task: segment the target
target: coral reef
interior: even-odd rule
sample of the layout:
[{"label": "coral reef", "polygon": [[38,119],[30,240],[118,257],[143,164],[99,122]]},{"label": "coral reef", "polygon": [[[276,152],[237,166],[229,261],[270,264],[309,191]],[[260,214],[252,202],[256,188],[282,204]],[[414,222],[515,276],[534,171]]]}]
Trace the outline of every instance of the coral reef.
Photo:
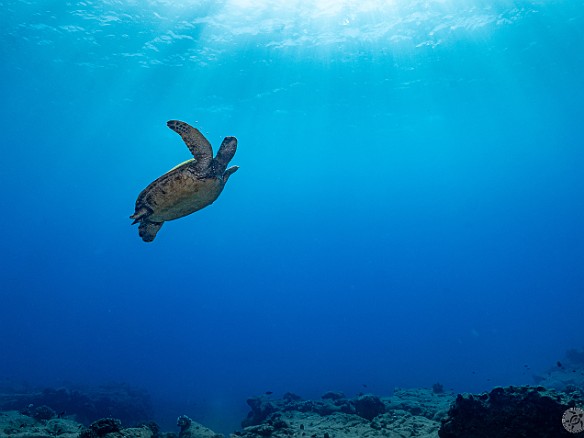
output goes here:
[{"label": "coral reef", "polygon": [[496,388],[489,392],[477,395],[458,395],[450,409],[447,417],[443,419],[439,434],[439,438],[511,438],[524,437],[537,438],[573,436],[563,428],[561,420],[564,412],[570,407],[575,406],[575,401],[567,394],[539,387],[525,387],[516,387]]},{"label": "coral reef", "polygon": [[146,391],[123,384],[111,384],[90,388],[47,388],[40,390],[30,389],[18,392],[4,390],[0,395],[0,411],[18,410],[25,414],[36,418],[43,419],[66,416],[75,416],[76,420],[87,425],[98,418],[113,417],[119,418],[124,424],[135,424],[150,420],[153,416],[153,411],[150,399]]},{"label": "coral reef", "polygon": [[119,419],[105,418],[94,421],[89,427],[85,428],[82,424],[70,419],[55,418],[48,420],[40,420],[16,411],[0,412],[0,437],[23,438],[45,438],[49,437],[70,438],[202,438],[223,438],[223,435],[216,433],[185,416],[178,417],[185,419],[181,426],[180,434],[172,433],[161,433],[157,424],[152,422],[135,427],[124,428]]},{"label": "coral reef", "polygon": [[453,394],[436,394],[429,389],[409,390],[396,389],[393,396],[389,398],[381,398],[371,394],[366,394],[350,399],[340,392],[327,392],[318,400],[303,400],[296,396],[273,400],[265,395],[251,398],[247,401],[251,411],[242,423],[243,430],[232,434],[232,438],[250,438],[271,437],[275,438],[294,437],[314,437],[343,438],[355,437],[374,438],[378,437],[401,438],[412,436],[431,438],[436,438],[441,419],[445,416],[449,405],[455,399]]},{"label": "coral reef", "polygon": [[369,394],[359,396],[353,403],[355,407],[355,413],[360,416],[368,420],[371,420],[381,414],[385,413],[386,409],[384,404],[379,397]]},{"label": "coral reef", "polygon": [[103,418],[92,423],[88,428],[81,431],[78,438],[163,438],[159,433],[159,428],[155,423],[151,423],[137,427],[131,428],[122,428],[122,424],[119,419],[109,418]]},{"label": "coral reef", "polygon": [[380,414],[385,412],[385,406],[379,397],[370,394],[362,395],[355,399],[349,399],[345,398],[344,394],[339,392],[327,392],[321,397],[321,401],[310,400],[306,401],[297,396],[292,398],[289,396],[280,400],[273,400],[265,395],[248,398],[247,403],[251,409],[246,419],[242,421],[242,427],[246,427],[258,425],[262,423],[271,415],[277,412],[297,411],[300,412],[310,412],[325,416],[335,413],[344,413],[357,415],[369,420]]},{"label": "coral reef", "polygon": [[[252,397],[246,400],[246,402],[251,409],[246,419],[242,420],[242,427],[247,427],[257,425],[264,421],[269,415],[276,411],[277,408],[264,396],[255,396],[257,397]],[[288,402],[292,404],[294,402]]]},{"label": "coral reef", "polygon": [[46,420],[37,419],[20,413],[16,411],[9,411],[7,412],[0,412],[0,436],[4,437],[19,438],[43,438],[57,436],[60,438],[77,438],[83,426],[74,421],[67,419],[60,419],[54,418]]},{"label": "coral reef", "polygon": [[[442,384],[436,383],[429,388],[413,389],[395,388],[391,397],[381,397],[371,394],[359,394],[352,398],[339,391],[327,391],[319,399],[307,400],[288,391],[278,400],[271,391],[248,399],[249,413],[241,423],[242,429],[231,434],[229,438],[292,438],[296,437],[331,438],[404,438],[408,437],[429,438],[481,438],[550,437],[573,436],[562,426],[562,417],[568,408],[581,407],[584,403],[584,350],[571,350],[541,379],[561,389],[547,389],[543,386],[498,387],[486,393],[457,395],[445,391]],[[113,385],[91,390],[67,389],[24,390],[0,391],[0,410],[12,407],[11,412],[0,412],[0,435],[15,438],[37,438],[53,436],[69,438],[224,438],[185,415],[178,416],[176,424],[180,431],[163,433],[155,422],[143,423],[152,417],[147,393],[122,385]],[[122,424],[140,425],[125,429]],[[98,411],[106,414],[97,417]]]},{"label": "coral reef", "polygon": [[118,432],[122,429],[120,420],[112,418],[103,418],[105,419],[100,419],[92,423],[89,428],[99,437],[104,436],[109,433]]},{"label": "coral reef", "polygon": [[396,388],[390,400],[391,404],[389,408],[391,412],[396,412],[404,411],[411,415],[423,417],[435,422],[439,422],[446,417],[451,402],[456,398],[452,393],[445,393],[436,394],[433,390],[419,389],[408,389]]},{"label": "coral reef", "polygon": [[180,415],[177,420],[177,424],[180,428],[181,432],[183,432],[190,428],[192,421],[189,417],[185,415]]},{"label": "coral reef", "polygon": [[[568,408],[581,405],[584,396],[578,388],[562,392],[541,387],[507,387],[476,395],[468,394],[456,396],[450,393],[436,392],[434,388],[420,389],[395,389],[392,397],[380,397],[366,393],[350,399],[340,392],[327,392],[318,400],[304,400],[295,394],[287,393],[280,399],[273,399],[266,394],[248,399],[250,413],[243,423],[244,428],[230,435],[231,438],[281,438],[300,437],[335,438],[404,438],[408,437],[431,438],[481,438],[550,437],[573,436],[562,427],[562,416]],[[0,435],[16,438],[37,438],[55,436],[68,438],[224,438],[183,414],[177,420],[178,433],[161,433],[159,427],[152,422],[131,428],[123,428],[121,420],[109,417],[93,421],[87,428],[69,418],[59,418],[51,408],[43,405],[38,407],[30,406],[27,415],[14,411],[0,413]]]},{"label": "coral reef", "polygon": [[36,407],[32,404],[31,404],[20,411],[23,414],[34,418],[38,420],[49,420],[58,416],[58,415],[54,410],[49,407],[45,405],[40,406]]},{"label": "coral reef", "polygon": [[225,437],[221,434],[218,434],[191,419],[187,415],[183,415],[177,418],[177,424],[180,428],[179,438],[221,438]]}]

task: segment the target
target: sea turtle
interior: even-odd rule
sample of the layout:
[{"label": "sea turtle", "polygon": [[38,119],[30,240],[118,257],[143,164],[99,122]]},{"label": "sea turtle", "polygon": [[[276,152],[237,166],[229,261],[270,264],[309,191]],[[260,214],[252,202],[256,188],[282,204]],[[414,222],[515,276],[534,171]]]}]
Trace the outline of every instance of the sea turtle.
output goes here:
[{"label": "sea turtle", "polygon": [[134,220],[132,224],[139,223],[139,235],[146,242],[152,242],[164,222],[184,217],[213,203],[221,193],[229,177],[238,170],[238,166],[226,167],[235,154],[238,140],[234,137],[225,137],[215,157],[211,145],[199,130],[182,121],[172,120],[167,122],[167,126],[180,135],[194,157],[178,165],[148,185],[139,195],[136,202],[135,213],[129,218]]}]

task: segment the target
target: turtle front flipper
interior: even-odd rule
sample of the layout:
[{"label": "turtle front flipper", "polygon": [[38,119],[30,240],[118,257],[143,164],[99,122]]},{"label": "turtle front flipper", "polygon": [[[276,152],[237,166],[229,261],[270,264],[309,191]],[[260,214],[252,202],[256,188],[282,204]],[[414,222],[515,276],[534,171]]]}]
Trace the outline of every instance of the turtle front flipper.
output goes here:
[{"label": "turtle front flipper", "polygon": [[164,222],[152,222],[148,220],[142,220],[138,228],[139,232],[139,236],[141,237],[144,242],[152,242],[156,236],[157,232],[159,231],[162,226]]},{"label": "turtle front flipper", "polygon": [[213,158],[213,153],[211,145],[199,130],[182,121],[175,120],[171,120],[166,123],[168,127],[180,135],[194,157],[196,161],[194,167],[195,171],[202,173],[211,166]]}]

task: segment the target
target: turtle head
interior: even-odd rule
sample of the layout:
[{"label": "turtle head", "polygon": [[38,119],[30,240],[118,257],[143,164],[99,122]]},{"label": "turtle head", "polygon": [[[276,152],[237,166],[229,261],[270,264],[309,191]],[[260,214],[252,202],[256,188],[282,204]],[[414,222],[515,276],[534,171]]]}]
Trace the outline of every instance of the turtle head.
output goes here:
[{"label": "turtle head", "polygon": [[[223,141],[213,161],[213,165],[216,175],[221,176],[223,175],[227,166],[235,154],[237,147],[237,139],[234,137],[226,137]],[[234,172],[233,170],[227,177]]]}]

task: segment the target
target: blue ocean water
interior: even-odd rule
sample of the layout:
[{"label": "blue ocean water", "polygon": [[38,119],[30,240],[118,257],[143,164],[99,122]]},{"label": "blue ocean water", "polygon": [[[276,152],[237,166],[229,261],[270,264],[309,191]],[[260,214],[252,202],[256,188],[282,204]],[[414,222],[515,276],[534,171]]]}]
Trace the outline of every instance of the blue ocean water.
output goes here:
[{"label": "blue ocean water", "polygon": [[[246,397],[267,391],[317,397],[327,390],[389,394],[394,387],[428,387],[438,381],[454,391],[484,391],[498,385],[533,383],[532,373],[543,372],[569,349],[583,346],[584,270],[584,136],[583,131],[584,1],[483,1],[479,0],[389,1],[148,0],[58,1],[0,0],[0,126],[0,175],[2,224],[0,276],[0,378],[37,384],[125,382],[149,389],[162,424],[170,424],[183,412],[217,430],[234,430],[247,412]],[[240,146],[231,164],[241,166],[215,204],[188,217],[165,224],[154,243],[143,243],[129,220],[138,193],[155,178],[191,156],[179,137],[164,125],[168,119],[181,119],[199,128],[217,149],[224,136],[237,136]]]}]

